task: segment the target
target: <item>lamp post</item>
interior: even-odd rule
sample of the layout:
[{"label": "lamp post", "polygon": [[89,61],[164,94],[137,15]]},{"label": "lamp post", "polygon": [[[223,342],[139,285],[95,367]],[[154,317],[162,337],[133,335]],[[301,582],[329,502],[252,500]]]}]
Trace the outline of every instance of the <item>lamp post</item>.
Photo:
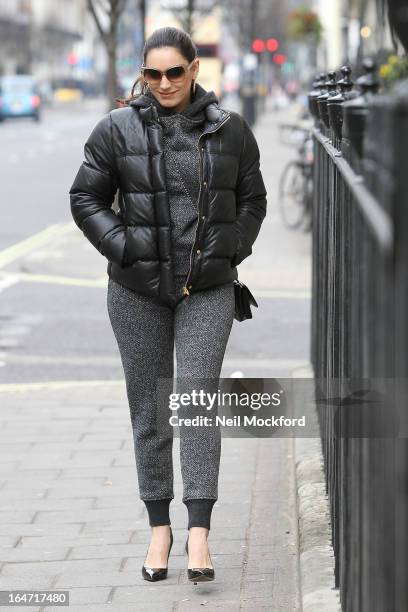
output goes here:
[{"label": "lamp post", "polygon": [[241,72],[241,81],[240,94],[242,105],[242,113],[249,125],[253,125],[256,120],[256,75],[258,67],[258,58],[256,54],[247,52],[243,58]]}]

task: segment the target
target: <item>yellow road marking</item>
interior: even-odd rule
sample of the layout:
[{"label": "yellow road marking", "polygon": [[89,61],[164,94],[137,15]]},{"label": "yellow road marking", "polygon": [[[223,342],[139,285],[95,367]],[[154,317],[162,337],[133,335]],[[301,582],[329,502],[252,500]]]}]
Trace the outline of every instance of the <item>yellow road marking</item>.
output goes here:
[{"label": "yellow road marking", "polygon": [[[90,287],[103,288],[107,287],[108,279],[108,274],[96,279],[91,279],[71,277],[56,275],[21,273],[17,272],[9,275],[0,273],[0,289],[2,285],[1,277],[3,277],[6,287],[8,286],[7,279],[12,278],[15,282],[19,281],[24,282],[33,282],[55,284]],[[296,299],[311,299],[311,292],[306,290],[267,289],[263,290],[258,290],[254,289],[253,293],[255,297]],[[12,280],[9,284],[13,284]]]},{"label": "yellow road marking", "polygon": [[[55,284],[91,287],[106,287],[108,278],[107,276],[101,277],[97,279],[93,279],[70,277],[58,275],[35,274],[25,273],[13,273],[12,276],[22,282],[31,282]],[[3,274],[3,278],[7,278],[7,276]]]},{"label": "yellow road marking", "polygon": [[58,390],[69,389],[73,387],[77,388],[108,387],[125,387],[125,380],[68,380],[66,381],[50,381],[21,383],[8,383],[0,384],[0,393],[19,392],[46,390]]},{"label": "yellow road marking", "polygon": [[17,259],[27,254],[49,242],[53,238],[64,234],[73,230],[76,226],[74,222],[54,224],[35,234],[7,248],[0,252],[0,268],[5,266],[11,263]]},{"label": "yellow road marking", "polygon": [[17,283],[20,280],[15,276],[17,275],[8,275],[0,279],[0,292]]}]

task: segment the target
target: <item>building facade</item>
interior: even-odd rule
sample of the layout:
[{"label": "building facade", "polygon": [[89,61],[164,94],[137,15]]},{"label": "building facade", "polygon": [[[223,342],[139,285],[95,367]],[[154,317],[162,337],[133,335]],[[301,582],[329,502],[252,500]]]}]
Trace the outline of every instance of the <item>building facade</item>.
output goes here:
[{"label": "building facade", "polygon": [[[2,0],[0,4],[0,73],[6,74],[21,73],[31,73],[39,79],[52,79],[71,76],[74,70],[78,69],[77,63],[82,57],[93,58],[96,33],[92,18],[88,13],[86,0]],[[84,67],[90,67],[90,62],[83,62]]]}]

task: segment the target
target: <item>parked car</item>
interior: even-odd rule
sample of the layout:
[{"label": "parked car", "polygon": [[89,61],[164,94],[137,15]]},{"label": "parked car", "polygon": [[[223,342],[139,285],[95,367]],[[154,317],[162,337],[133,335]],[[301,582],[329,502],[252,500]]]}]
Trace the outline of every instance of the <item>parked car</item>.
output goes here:
[{"label": "parked car", "polygon": [[0,77],[0,121],[6,118],[23,117],[32,117],[35,121],[39,121],[41,114],[41,98],[34,78],[30,75],[4,75]]}]

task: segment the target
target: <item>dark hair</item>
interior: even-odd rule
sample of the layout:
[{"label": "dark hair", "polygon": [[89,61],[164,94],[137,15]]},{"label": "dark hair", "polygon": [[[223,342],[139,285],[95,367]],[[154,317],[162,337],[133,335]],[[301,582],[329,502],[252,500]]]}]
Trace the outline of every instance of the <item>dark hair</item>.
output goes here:
[{"label": "dark hair", "polygon": [[[143,49],[143,64],[145,64],[148,52],[154,48],[167,47],[176,47],[190,64],[198,54],[197,48],[191,37],[188,33],[181,29],[173,27],[163,27],[154,31],[146,40]],[[144,93],[144,84],[136,93],[136,88],[143,80],[143,76],[139,75],[132,87],[130,95],[126,98],[117,100],[123,104],[127,104]]]}]

